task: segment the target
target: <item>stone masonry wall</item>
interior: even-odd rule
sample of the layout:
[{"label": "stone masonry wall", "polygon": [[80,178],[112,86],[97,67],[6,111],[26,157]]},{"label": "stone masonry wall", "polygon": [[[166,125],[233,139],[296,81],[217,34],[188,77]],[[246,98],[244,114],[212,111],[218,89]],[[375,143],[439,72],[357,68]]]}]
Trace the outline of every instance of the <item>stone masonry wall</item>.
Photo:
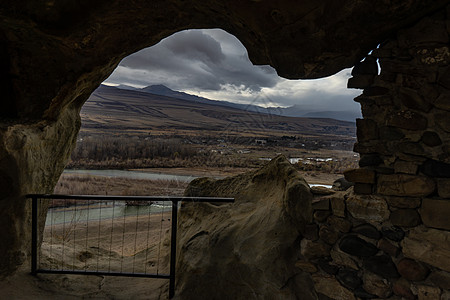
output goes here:
[{"label": "stone masonry wall", "polygon": [[[450,299],[450,52],[449,47],[450,5],[446,10],[423,19],[413,27],[399,31],[396,36],[382,44],[354,68],[348,87],[363,89],[363,94],[355,99],[362,107],[363,119],[357,120],[358,142],[353,149],[361,155],[360,168],[345,172],[346,179],[356,184],[347,192],[334,192],[327,190],[312,188],[313,195],[314,223],[307,225],[301,244],[301,258],[296,262],[297,267],[311,274],[320,299],[363,299],[367,298],[398,299]],[[378,74],[377,59],[382,73]]]}]

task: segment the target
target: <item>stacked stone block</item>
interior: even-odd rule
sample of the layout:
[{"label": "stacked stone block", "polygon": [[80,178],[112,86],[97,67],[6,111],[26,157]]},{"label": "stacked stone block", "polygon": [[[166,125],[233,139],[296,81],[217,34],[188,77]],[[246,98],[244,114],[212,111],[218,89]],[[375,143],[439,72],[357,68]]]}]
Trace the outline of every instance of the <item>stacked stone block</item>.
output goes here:
[{"label": "stacked stone block", "polygon": [[297,267],[311,274],[319,299],[450,299],[450,46],[449,42],[450,26],[450,6],[445,10],[425,18],[412,27],[401,30],[389,40],[383,43],[354,68],[347,87],[362,89],[363,93],[354,100],[361,104],[363,118],[357,120],[357,143],[354,150],[360,154],[360,168],[346,171],[345,178],[354,183],[354,187],[345,192],[325,192],[316,188],[310,189],[315,195],[313,202],[314,222],[306,226],[301,243],[301,253]]}]

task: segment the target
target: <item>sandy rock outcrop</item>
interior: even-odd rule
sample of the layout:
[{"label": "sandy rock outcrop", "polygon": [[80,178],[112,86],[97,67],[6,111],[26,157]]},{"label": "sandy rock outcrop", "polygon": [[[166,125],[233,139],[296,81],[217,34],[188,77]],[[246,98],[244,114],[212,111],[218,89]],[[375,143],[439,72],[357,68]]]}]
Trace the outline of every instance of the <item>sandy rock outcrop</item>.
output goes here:
[{"label": "sandy rock outcrop", "polygon": [[307,183],[283,156],[279,156],[260,170],[220,180],[205,178],[195,180],[188,187],[184,195],[191,196],[235,197],[235,203],[222,205],[182,202],[178,226],[177,298],[182,299],[298,299],[318,299],[313,288],[314,284],[310,276],[295,267],[295,262],[300,252],[300,239],[306,223],[311,222],[312,216],[311,200],[312,196]]}]

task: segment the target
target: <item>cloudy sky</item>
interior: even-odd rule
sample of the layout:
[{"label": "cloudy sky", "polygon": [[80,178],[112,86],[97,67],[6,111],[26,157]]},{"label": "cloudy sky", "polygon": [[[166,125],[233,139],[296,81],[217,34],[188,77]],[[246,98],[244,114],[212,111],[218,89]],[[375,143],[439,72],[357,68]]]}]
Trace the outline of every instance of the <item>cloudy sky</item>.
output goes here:
[{"label": "cloudy sky", "polygon": [[250,62],[246,49],[237,38],[220,29],[210,29],[208,30],[190,30],[179,32],[163,40],[155,46],[144,49],[122,60],[118,67],[105,83],[112,85],[124,84],[136,87],[143,87],[155,84],[162,84],[174,90],[186,92],[211,99],[242,103],[249,103],[262,106],[276,106],[287,107],[295,105],[311,111],[323,110],[360,112],[360,105],[351,100],[362,92],[358,90],[347,89],[346,86],[351,70],[347,69],[331,77],[315,80],[289,80],[279,77],[271,66],[255,66]]}]

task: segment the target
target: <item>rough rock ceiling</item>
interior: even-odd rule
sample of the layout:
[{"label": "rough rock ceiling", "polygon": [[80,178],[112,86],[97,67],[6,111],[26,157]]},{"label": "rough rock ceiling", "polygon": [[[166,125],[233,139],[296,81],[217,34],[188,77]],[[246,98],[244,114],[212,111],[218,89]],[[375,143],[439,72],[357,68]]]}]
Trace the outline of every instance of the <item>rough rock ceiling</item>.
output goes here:
[{"label": "rough rock ceiling", "polygon": [[0,9],[0,45],[1,85],[6,100],[0,106],[2,117],[25,118],[55,118],[70,102],[80,106],[96,86],[109,75],[122,58],[140,49],[153,45],[173,33],[184,29],[201,28],[221,28],[237,36],[246,47],[254,64],[271,64],[281,76],[288,78],[316,78],[331,75],[344,68],[352,66],[379,43],[400,28],[415,21],[421,17],[442,8],[450,0],[339,0],[308,0],[300,1],[288,0],[266,1],[249,0],[215,1],[193,1],[171,0],[167,1],[127,0],[106,1],[70,0],[51,1],[47,0],[5,0]]}]

